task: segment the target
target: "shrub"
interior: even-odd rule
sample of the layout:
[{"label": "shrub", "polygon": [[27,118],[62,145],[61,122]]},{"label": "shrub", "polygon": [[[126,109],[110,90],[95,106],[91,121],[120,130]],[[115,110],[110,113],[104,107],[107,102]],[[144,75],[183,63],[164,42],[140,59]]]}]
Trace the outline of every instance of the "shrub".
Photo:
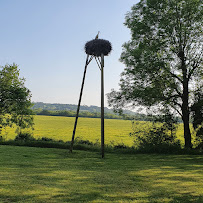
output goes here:
[{"label": "shrub", "polygon": [[120,144],[116,145],[115,144],[114,149],[127,149],[127,147],[128,146],[124,145],[124,143]]},{"label": "shrub", "polygon": [[38,140],[45,141],[55,141],[51,138],[43,137],[40,139]]},{"label": "shrub", "polygon": [[163,125],[161,126],[154,126],[148,131],[144,131],[143,134],[136,134],[135,137],[135,141],[137,148],[138,151],[146,152],[159,153],[172,153],[181,149],[180,144],[180,142],[176,140],[174,135],[170,133],[168,133],[168,130]]},{"label": "shrub", "polygon": [[34,141],[35,139],[32,135],[31,133],[27,132],[19,132],[17,136],[15,137],[15,141]]},{"label": "shrub", "polygon": [[4,140],[3,136],[0,136],[0,142],[3,142]]},{"label": "shrub", "polygon": [[76,138],[75,143],[80,144],[89,145],[93,145],[93,143],[88,140],[80,140],[77,139]]}]

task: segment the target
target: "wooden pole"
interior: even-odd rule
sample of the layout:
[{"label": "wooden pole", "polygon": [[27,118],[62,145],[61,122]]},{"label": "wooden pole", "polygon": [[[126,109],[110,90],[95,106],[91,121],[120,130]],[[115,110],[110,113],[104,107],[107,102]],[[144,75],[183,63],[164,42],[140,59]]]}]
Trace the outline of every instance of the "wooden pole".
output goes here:
[{"label": "wooden pole", "polygon": [[72,153],[74,141],[75,134],[76,130],[77,124],[79,113],[80,107],[82,96],[83,90],[85,79],[87,67],[92,58],[88,61],[89,57],[89,55],[87,55],[87,57],[84,71],[82,83],[81,88],[79,99],[78,104],[76,116],[75,121],[73,132],[71,144],[70,148],[70,152]]},{"label": "wooden pole", "polygon": [[101,58],[101,153],[103,159],[104,157],[104,76],[103,72],[104,66],[104,56],[102,53]]}]

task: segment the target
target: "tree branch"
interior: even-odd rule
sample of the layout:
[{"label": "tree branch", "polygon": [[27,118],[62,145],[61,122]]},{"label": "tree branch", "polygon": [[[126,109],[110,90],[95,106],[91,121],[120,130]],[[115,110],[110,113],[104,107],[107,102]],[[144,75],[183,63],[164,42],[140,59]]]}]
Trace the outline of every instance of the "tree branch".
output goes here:
[{"label": "tree branch", "polygon": [[[182,114],[181,111],[178,110],[176,106],[179,106],[181,108],[181,104],[180,104],[177,102],[173,100],[173,104],[171,103],[171,104],[169,104],[175,111],[177,111],[177,113],[182,117]],[[174,105],[173,105],[174,104]]]},{"label": "tree branch", "polygon": [[202,60],[202,53],[201,51],[199,58],[199,60],[195,62],[195,60],[192,66],[193,67],[190,71],[188,75],[188,81],[197,67],[198,67]]},{"label": "tree branch", "polygon": [[175,74],[169,71],[169,72],[173,77],[177,79],[182,83],[183,83],[183,80],[180,78]]},{"label": "tree branch", "polygon": [[177,111],[177,112],[182,118],[182,114],[175,106],[171,105],[172,108],[176,111]]}]

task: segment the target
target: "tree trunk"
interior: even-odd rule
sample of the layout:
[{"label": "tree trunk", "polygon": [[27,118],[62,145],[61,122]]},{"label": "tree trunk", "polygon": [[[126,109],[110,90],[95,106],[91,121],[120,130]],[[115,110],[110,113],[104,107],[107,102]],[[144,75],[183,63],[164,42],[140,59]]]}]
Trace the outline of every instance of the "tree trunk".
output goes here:
[{"label": "tree trunk", "polygon": [[181,65],[183,76],[183,86],[182,103],[182,118],[184,126],[184,134],[185,144],[185,148],[192,148],[191,137],[190,127],[189,118],[190,113],[189,110],[189,93],[188,86],[189,80],[187,76],[187,68],[185,62],[184,52],[182,52],[181,56],[180,54],[181,63],[182,61]]},{"label": "tree trunk", "polygon": [[182,111],[183,115],[182,118],[184,126],[184,134],[185,144],[185,148],[192,148],[191,137],[190,127],[189,124],[190,126],[189,119],[189,112],[187,106],[184,104],[182,107]]}]

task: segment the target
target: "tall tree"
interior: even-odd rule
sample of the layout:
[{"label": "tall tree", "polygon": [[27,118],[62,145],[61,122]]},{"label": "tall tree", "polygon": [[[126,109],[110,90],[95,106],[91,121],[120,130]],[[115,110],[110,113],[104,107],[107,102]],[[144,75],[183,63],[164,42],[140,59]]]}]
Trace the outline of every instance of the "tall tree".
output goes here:
[{"label": "tall tree", "polygon": [[203,88],[203,62],[202,58],[203,54],[203,5],[202,0],[141,0],[138,4],[134,5],[131,10],[126,16],[125,24],[131,31],[132,39],[123,45],[123,51],[120,59],[126,66],[121,76],[119,91],[112,90],[108,95],[110,105],[116,109],[130,104],[133,106],[159,107],[160,110],[167,109],[176,111],[182,118],[184,125],[184,129],[185,147],[191,147],[191,135],[189,123],[189,119],[191,110],[190,108],[193,102],[193,96],[196,90]]},{"label": "tall tree", "polygon": [[30,108],[32,104],[31,101],[31,95],[29,89],[27,89],[24,85],[24,83],[25,79],[19,77],[19,71],[17,65],[13,64],[14,65],[5,65],[4,67],[0,67],[0,132],[3,127],[8,126],[12,126],[14,123],[20,128],[32,127],[33,123],[32,111]]}]

